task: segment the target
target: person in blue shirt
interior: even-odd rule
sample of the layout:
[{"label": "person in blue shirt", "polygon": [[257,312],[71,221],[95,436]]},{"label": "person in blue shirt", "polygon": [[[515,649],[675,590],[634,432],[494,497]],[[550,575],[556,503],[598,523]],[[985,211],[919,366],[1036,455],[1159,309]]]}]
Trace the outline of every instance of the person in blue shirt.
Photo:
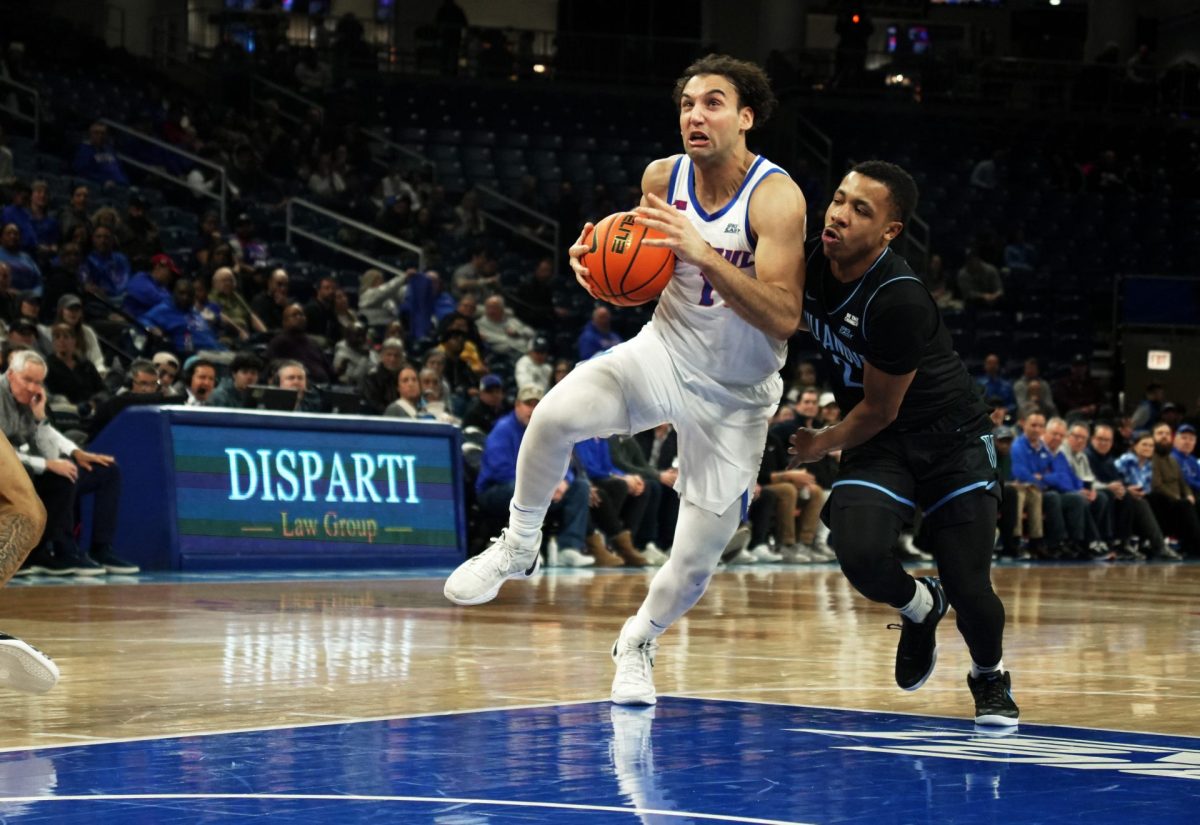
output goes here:
[{"label": "person in blue shirt", "polygon": [[[589,548],[597,560],[597,566],[648,566],[648,559],[634,546],[632,537],[642,522],[650,496],[646,495],[646,483],[640,475],[624,473],[613,465],[608,440],[594,437],[575,444],[574,455],[586,472],[590,483],[600,494],[594,498],[591,510],[593,519],[601,534],[589,537]],[[608,537],[613,553],[604,544],[603,535]]]},{"label": "person in blue shirt", "polygon": [[57,252],[62,236],[61,228],[57,217],[49,211],[49,187],[46,181],[38,180],[33,183],[31,189],[31,202],[29,210],[31,217],[31,224],[36,237],[36,245],[39,253],[48,257]]},{"label": "person in blue shirt", "polygon": [[1179,426],[1175,432],[1172,455],[1180,465],[1184,481],[1200,501],[1200,462],[1194,454],[1197,440],[1196,430],[1193,425],[1185,423]]},{"label": "person in blue shirt", "polygon": [[129,280],[123,307],[126,312],[135,317],[140,317],[158,305],[172,300],[170,285],[173,277],[178,277],[182,273],[171,257],[165,254],[159,254],[152,257],[150,271],[137,273]]},{"label": "person in blue shirt", "polygon": [[130,277],[131,267],[127,257],[115,249],[115,239],[112,230],[105,226],[97,226],[92,233],[93,251],[86,258],[80,270],[80,277],[85,289],[119,306],[123,303]]},{"label": "person in blue shirt", "polygon": [[1074,556],[1080,552],[1086,529],[1087,503],[1079,495],[1063,495],[1062,491],[1073,485],[1071,480],[1061,474],[1061,466],[1056,469],[1055,456],[1043,442],[1046,425],[1046,418],[1037,412],[1027,415],[1022,425],[1023,434],[1014,441],[1011,454],[1013,480],[1028,484],[1042,491],[1043,513],[1045,525],[1045,544],[1033,542],[1030,549],[1037,557],[1050,559],[1061,558],[1065,553]]},{"label": "person in blue shirt", "polygon": [[14,224],[19,227],[21,238],[21,250],[33,254],[37,252],[38,238],[36,228],[33,221],[33,216],[28,207],[28,203],[31,192],[31,187],[26,181],[18,180],[13,182],[12,187],[11,203],[0,212],[0,221],[3,225]]},{"label": "person in blue shirt", "polygon": [[591,321],[584,327],[577,344],[580,361],[586,361],[598,353],[615,346],[623,341],[622,337],[611,329],[611,311],[605,306],[601,305],[596,307],[593,312]]},{"label": "person in blue shirt", "polygon": [[1157,557],[1163,554],[1165,539],[1148,501],[1140,490],[1130,490],[1126,485],[1126,480],[1113,455],[1114,427],[1104,423],[1095,425],[1087,451],[1088,460],[1097,481],[1107,487],[1115,497],[1117,534],[1126,544],[1118,558],[1130,560],[1144,560],[1145,555],[1141,553],[1141,544],[1143,539],[1148,543],[1150,554]]},{"label": "person in blue shirt", "polygon": [[101,123],[93,123],[89,128],[87,140],[80,144],[72,162],[72,171],[81,176],[102,183],[107,187],[115,185],[128,186],[129,181],[118,160],[108,140],[107,127]]},{"label": "person in blue shirt", "polygon": [[1017,405],[1012,383],[1004,378],[1000,373],[1001,362],[998,355],[991,353],[984,358],[984,374],[976,379],[983,390],[983,397],[988,398],[998,398],[1010,414],[1016,413]]},{"label": "person in blue shirt", "polygon": [[8,265],[10,273],[10,288],[14,291],[31,293],[40,297],[44,288],[41,270],[32,257],[21,249],[21,230],[15,223],[6,223],[0,231],[0,262]]},{"label": "person in blue shirt", "polygon": [[[502,521],[507,518],[515,484],[518,452],[534,410],[544,394],[540,387],[531,385],[522,388],[518,393],[513,411],[498,420],[486,440],[482,454],[480,470],[475,485],[481,512],[489,518]],[[560,515],[561,527],[558,534],[559,556],[571,558],[582,556],[588,520],[589,483],[569,469],[554,491],[549,516]]]},{"label": "person in blue shirt", "polygon": [[178,355],[185,356],[204,350],[224,350],[225,346],[220,343],[208,322],[195,308],[195,289],[190,279],[182,278],[176,282],[172,295],[173,301],[160,304],[139,318],[141,324],[170,342],[172,350]]}]

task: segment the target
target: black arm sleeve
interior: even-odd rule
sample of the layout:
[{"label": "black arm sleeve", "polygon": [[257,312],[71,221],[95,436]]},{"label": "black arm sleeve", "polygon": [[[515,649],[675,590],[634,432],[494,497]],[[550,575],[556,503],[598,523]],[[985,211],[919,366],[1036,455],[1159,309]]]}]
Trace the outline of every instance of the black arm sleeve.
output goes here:
[{"label": "black arm sleeve", "polygon": [[916,369],[928,343],[936,334],[940,321],[936,307],[922,284],[908,279],[886,285],[871,301],[864,327],[864,334],[869,344],[865,359],[874,367],[892,375],[904,375]]}]

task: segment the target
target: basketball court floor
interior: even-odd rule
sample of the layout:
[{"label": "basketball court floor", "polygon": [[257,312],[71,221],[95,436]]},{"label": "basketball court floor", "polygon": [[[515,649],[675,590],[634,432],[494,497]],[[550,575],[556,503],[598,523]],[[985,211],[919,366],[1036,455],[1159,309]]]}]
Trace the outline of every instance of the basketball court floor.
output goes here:
[{"label": "basketball court floor", "polygon": [[62,681],[42,697],[5,692],[0,730],[0,822],[93,823],[544,823],[1163,823],[1200,823],[1200,564],[1004,566],[993,573],[1009,615],[1005,658],[1022,711],[1021,727],[1005,736],[972,725],[965,649],[950,620],[941,625],[938,671],[920,691],[905,694],[893,684],[894,614],[859,599],[833,566],[720,570],[702,602],[662,640],[656,668],[659,704],[648,709],[618,708],[606,702],[612,667],[607,650],[624,619],[641,601],[649,571],[551,571],[532,582],[508,583],[493,604],[456,608],[440,595],[444,570],[429,574],[153,575],[96,582],[19,581],[0,593],[0,629],[41,646],[61,665]]}]

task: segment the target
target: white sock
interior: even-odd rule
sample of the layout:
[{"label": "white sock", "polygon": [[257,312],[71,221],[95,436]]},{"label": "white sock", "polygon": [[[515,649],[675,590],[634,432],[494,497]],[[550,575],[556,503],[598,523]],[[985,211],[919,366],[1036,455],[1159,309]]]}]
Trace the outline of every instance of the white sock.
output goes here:
[{"label": "white sock", "polygon": [[517,506],[514,501],[510,505],[509,530],[520,544],[528,546],[535,542],[545,517],[545,513],[534,510],[528,510]]},{"label": "white sock", "polygon": [[933,597],[928,587],[922,581],[915,581],[916,587],[916,592],[908,604],[900,610],[901,614],[912,621],[918,623],[922,622],[930,612],[934,605]]},{"label": "white sock", "polygon": [[642,606],[625,628],[621,640],[626,643],[638,644],[659,637],[668,627],[656,624],[651,618],[646,608]]},{"label": "white sock", "polygon": [[982,675],[986,675],[996,673],[1003,672],[1003,661],[1002,659],[992,667],[983,667],[972,661],[970,672],[972,678],[978,679]]}]

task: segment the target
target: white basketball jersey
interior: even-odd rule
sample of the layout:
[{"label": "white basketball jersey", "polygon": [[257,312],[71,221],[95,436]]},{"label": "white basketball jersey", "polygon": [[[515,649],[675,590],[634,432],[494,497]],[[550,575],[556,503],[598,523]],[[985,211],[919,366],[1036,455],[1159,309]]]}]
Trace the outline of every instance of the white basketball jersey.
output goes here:
[{"label": "white basketball jersey", "polygon": [[[716,383],[742,400],[758,403],[777,401],[782,388],[777,374],[786,360],[786,341],[777,340],[743,320],[724,301],[697,267],[677,260],[672,280],[660,297],[651,324],[689,379]],[[677,158],[667,190],[667,200],[685,213],[704,239],[749,278],[756,278],[754,259],[755,238],[747,210],[754,190],[765,177],[774,173],[787,174],[783,169],[760,156],[753,163],[734,198],[711,215],[700,206],[695,195],[695,169],[687,155]]]}]

